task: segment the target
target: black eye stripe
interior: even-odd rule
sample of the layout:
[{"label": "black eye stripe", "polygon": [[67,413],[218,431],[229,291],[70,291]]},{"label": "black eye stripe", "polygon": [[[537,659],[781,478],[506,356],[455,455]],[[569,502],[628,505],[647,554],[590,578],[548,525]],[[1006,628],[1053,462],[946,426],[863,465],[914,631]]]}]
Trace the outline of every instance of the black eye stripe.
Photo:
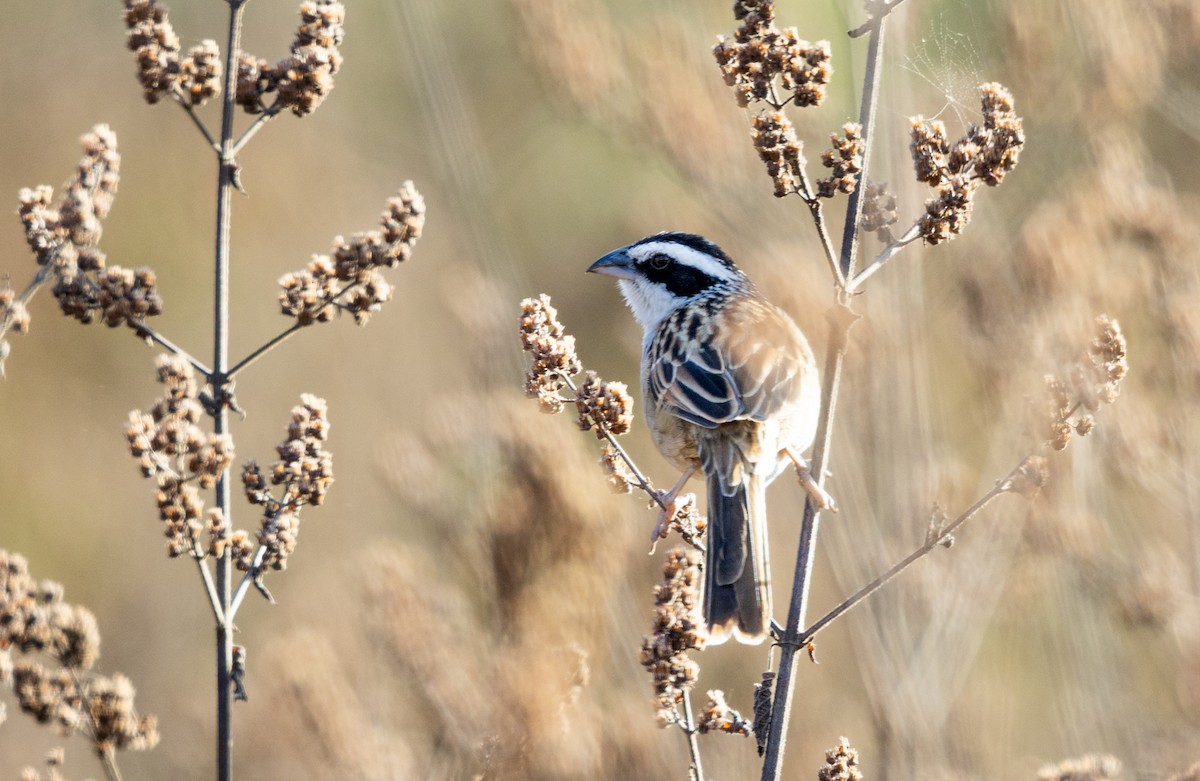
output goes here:
[{"label": "black eye stripe", "polygon": [[681,263],[669,262],[662,268],[655,267],[654,261],[657,255],[648,259],[641,264],[644,274],[649,281],[662,284],[675,296],[688,297],[698,294],[713,285],[716,281],[713,277],[691,266]]}]

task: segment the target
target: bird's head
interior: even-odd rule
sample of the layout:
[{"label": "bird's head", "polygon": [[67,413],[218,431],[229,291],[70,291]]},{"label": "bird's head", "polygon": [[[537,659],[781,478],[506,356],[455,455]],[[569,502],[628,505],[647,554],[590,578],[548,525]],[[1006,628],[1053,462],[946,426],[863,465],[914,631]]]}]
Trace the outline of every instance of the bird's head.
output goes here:
[{"label": "bird's head", "polygon": [[748,291],[751,286],[748,279],[720,247],[701,237],[693,234],[671,232],[657,234],[611,252],[593,263],[587,271],[617,277],[620,289],[635,317],[648,334],[669,314],[684,304],[710,293],[732,293]]}]

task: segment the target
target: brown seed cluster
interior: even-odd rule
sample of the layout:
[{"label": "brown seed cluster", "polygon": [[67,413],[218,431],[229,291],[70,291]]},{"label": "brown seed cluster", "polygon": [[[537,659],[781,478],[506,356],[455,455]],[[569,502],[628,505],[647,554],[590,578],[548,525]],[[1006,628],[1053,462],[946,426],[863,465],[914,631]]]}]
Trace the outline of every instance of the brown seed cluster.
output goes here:
[{"label": "brown seed cluster", "polygon": [[702,554],[697,551],[678,547],[668,552],[664,566],[662,583],[655,587],[655,616],[653,634],[644,638],[640,653],[641,664],[652,674],[659,723],[664,726],[675,722],[683,691],[692,687],[698,675],[699,667],[688,655],[688,650],[704,648],[705,638],[699,611]]},{"label": "brown seed cluster", "polygon": [[575,351],[575,337],[565,334],[565,328],[557,318],[557,310],[551,305],[549,296],[542,294],[536,299],[528,298],[521,302],[520,336],[523,349],[532,354],[532,368],[527,372],[525,386],[526,396],[537,400],[542,412],[552,414],[560,412],[567,401],[559,394],[566,385],[566,378],[582,372],[582,365]]},{"label": "brown seed cluster", "polygon": [[108,265],[104,254],[96,247],[102,232],[101,222],[110,210],[118,185],[120,158],[116,148],[116,135],[105,125],[98,125],[80,139],[85,153],[58,203],[52,206],[53,189],[45,185],[20,190],[18,212],[28,243],[42,269],[38,279],[53,278],[53,294],[64,313],[86,324],[99,320],[112,327],[125,323],[137,330],[142,320],[162,312],[162,300],[158,292],[155,273],[146,267],[133,270]]},{"label": "brown seed cluster", "polygon": [[1090,754],[1079,758],[1065,760],[1056,764],[1048,764],[1039,769],[1037,776],[1038,781],[1105,781],[1118,778],[1122,768],[1121,763],[1116,757],[1106,754]]},{"label": "brown seed cluster", "polygon": [[[279,458],[269,469],[269,480],[256,462],[250,461],[243,467],[242,480],[245,494],[249,503],[264,507],[257,543],[265,549],[261,566],[279,570],[286,568],[288,558],[294,551],[298,534],[300,509],[307,505],[320,505],[333,481],[332,456],[323,446],[328,437],[329,427],[326,401],[311,394],[303,394],[299,405],[293,407],[287,438],[276,447]],[[230,541],[234,548],[234,557],[240,570],[249,570],[253,565],[255,551],[245,532],[235,532]],[[283,486],[282,495],[277,499],[267,483],[274,486]]]},{"label": "brown seed cluster", "polygon": [[1015,167],[1024,139],[1022,119],[1016,115],[1011,94],[1002,85],[993,82],[981,85],[980,89],[983,124],[969,126],[968,133],[951,146],[943,122],[913,117],[910,149],[917,179],[937,188],[937,196],[926,201],[926,212],[919,220],[920,233],[927,243],[936,244],[958,235],[969,221],[974,193],[980,183],[995,187]]},{"label": "brown seed cluster", "polygon": [[605,443],[602,447],[599,461],[603,470],[607,477],[610,488],[614,493],[630,493],[638,483],[636,477],[630,469],[624,458],[620,454],[611,444]]},{"label": "brown seed cluster", "polygon": [[666,518],[666,512],[660,513],[660,519],[652,533],[652,544],[661,539],[666,539],[671,531],[677,532],[687,543],[698,548],[706,530],[707,518],[699,513],[695,493],[678,494],[670,508],[672,514]]},{"label": "brown seed cluster", "polygon": [[[272,65],[265,60],[246,53],[241,53],[238,63],[236,101],[246,112],[256,114],[287,109],[297,116],[306,116],[318,107],[334,86],[333,77],[341,67],[343,57],[338,49],[344,38],[345,6],[333,0],[306,0],[299,8],[300,22],[289,56]],[[264,98],[271,93],[277,93],[277,101],[269,107]]]},{"label": "brown seed cluster", "polygon": [[9,343],[3,339],[4,334],[11,330],[19,334],[24,334],[28,332],[30,324],[30,317],[29,312],[24,302],[18,298],[14,290],[6,284],[4,288],[0,290],[0,377],[4,377],[4,362],[10,350]]},{"label": "brown seed cluster", "polygon": [[890,227],[898,221],[896,195],[888,189],[887,183],[868,182],[863,194],[863,211],[860,225],[863,231],[876,233],[878,239],[883,242],[890,241],[891,237]]},{"label": "brown seed cluster", "polygon": [[790,120],[782,112],[767,109],[760,112],[752,118],[752,136],[753,144],[774,183],[776,197],[783,197],[791,193],[800,192],[800,173],[806,163],[803,157],[803,147]]},{"label": "brown seed cluster", "polygon": [[801,107],[818,105],[824,100],[826,87],[832,74],[830,45],[828,41],[810,42],[800,39],[795,28],[778,29],[774,24],[775,10],[772,0],[735,0],[734,17],[742,22],[732,38],[720,35],[713,52],[727,85],[733,89],[739,105],[745,107],[753,100],[764,101],[778,109],[790,101]]},{"label": "brown seed cluster", "polygon": [[605,430],[614,435],[627,433],[633,421],[633,400],[625,383],[601,380],[594,371],[589,370],[578,388],[575,402],[579,417],[580,429],[584,431],[594,430],[598,439],[603,439]]},{"label": "brown seed cluster", "polygon": [[94,616],[87,608],[63,602],[63,589],[60,584],[47,580],[38,582],[29,574],[27,562],[22,556],[0,549],[0,649],[13,648],[24,653],[45,652],[63,667],[81,671],[91,669],[99,655],[100,635]]},{"label": "brown seed cluster", "polygon": [[185,101],[192,106],[202,106],[207,100],[220,94],[223,69],[219,47],[215,41],[207,39],[191,49],[181,63],[180,76],[180,84]]},{"label": "brown seed cluster", "polygon": [[[118,749],[150,749],[158,740],[155,717],[139,717],[133,709],[134,690],[127,679],[118,674],[109,678],[89,672],[99,654],[100,635],[93,615],[85,608],[64,603],[62,586],[50,580],[34,581],[24,558],[0,549],[0,682],[11,688],[21,709],[41,723],[56,725],[65,735],[77,731],[87,735],[98,752],[106,754]],[[9,648],[24,654],[44,653],[55,661],[52,667],[31,659],[12,660]]]},{"label": "brown seed cluster", "polygon": [[818,781],[862,781],[863,776],[859,767],[859,756],[857,751],[851,747],[845,737],[840,737],[838,746],[826,751],[826,763],[818,770]]},{"label": "brown seed cluster", "polygon": [[384,267],[394,267],[411,257],[414,245],[421,236],[425,218],[425,203],[411,181],[405,181],[395,197],[389,199],[381,218],[381,229],[353,234],[348,240],[340,235],[334,238],[331,256],[317,255],[305,270],[286,274],[279,281],[281,288],[279,299],[282,314],[296,318],[300,325],[329,321],[336,312],[346,311],[362,326],[393,296],[393,289],[378,270]]},{"label": "brown seed cluster", "polygon": [[127,47],[135,53],[139,80],[143,88],[146,101],[152,105],[174,90],[180,79],[181,68],[180,55],[180,41],[169,21],[166,8],[154,0],[125,0],[124,20],[128,31],[127,38]]},{"label": "brown seed cluster", "polygon": [[219,514],[215,524],[211,515],[207,524],[202,521],[205,506],[197,488],[211,488],[221,474],[232,462],[234,455],[232,438],[227,434],[210,434],[198,425],[203,409],[198,399],[198,385],[191,365],[179,355],[163,354],[156,362],[158,380],[164,387],[163,395],[154,403],[149,413],[135,410],[130,413],[126,433],[130,453],[138,462],[142,475],[157,481],[156,502],[168,542],[168,553],[172,558],[187,553],[198,558],[204,555],[200,542],[203,533],[221,536]]},{"label": "brown seed cluster", "polygon": [[864,147],[861,124],[855,123],[847,123],[843,126],[841,134],[830,134],[832,148],[822,154],[821,158],[823,167],[831,169],[831,175],[818,181],[818,197],[831,198],[838,192],[848,194],[853,192],[857,184],[858,176],[862,170]]},{"label": "brown seed cluster", "polygon": [[1069,368],[1064,376],[1047,375],[1045,408],[1046,444],[1054,450],[1062,450],[1069,444],[1072,434],[1087,436],[1095,426],[1094,414],[1102,404],[1110,404],[1119,396],[1121,382],[1127,373],[1126,340],[1117,320],[1106,315],[1096,317],[1097,332],[1086,351]]},{"label": "brown seed cluster", "polygon": [[752,735],[751,724],[736,711],[727,704],[723,691],[719,690],[708,690],[707,695],[708,699],[700,714],[696,728],[702,733],[713,732],[722,732],[747,736]]}]

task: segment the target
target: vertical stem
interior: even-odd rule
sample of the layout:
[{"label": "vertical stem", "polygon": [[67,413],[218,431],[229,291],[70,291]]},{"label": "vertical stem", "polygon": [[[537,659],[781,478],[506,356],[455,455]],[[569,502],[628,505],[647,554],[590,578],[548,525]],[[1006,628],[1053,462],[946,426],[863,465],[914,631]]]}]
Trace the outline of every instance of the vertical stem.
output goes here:
[{"label": "vertical stem", "polygon": [[[782,776],[782,765],[795,685],[795,671],[808,602],[820,514],[811,496],[805,505],[787,622],[781,644],[781,655],[772,707],[772,715],[761,778],[765,781],[778,781]],[[857,256],[859,227],[868,168],[872,150],[886,12],[881,11],[869,23],[870,35],[860,114],[864,148],[862,169],[854,192],[850,195],[843,234],[840,262],[843,280],[853,279]],[[812,474],[822,484],[831,448],[833,424],[849,330],[858,317],[849,309],[849,296],[844,294],[830,313],[831,337],[827,350],[822,392],[822,409],[812,460]]]},{"label": "vertical stem", "polygon": [[[228,386],[229,320],[230,215],[234,176],[233,137],[234,101],[243,9],[246,0],[228,0],[230,9],[228,37],[225,53],[225,74],[218,168],[214,292],[214,356],[211,382],[215,401],[214,430],[218,435],[228,433],[229,418],[226,396]],[[232,753],[232,623],[229,617],[232,587],[232,551],[228,546],[216,562],[216,578],[223,619],[218,622],[216,639],[217,695],[217,781],[231,781],[233,776]],[[227,524],[232,522],[230,473],[227,467],[216,483],[216,500]]]}]

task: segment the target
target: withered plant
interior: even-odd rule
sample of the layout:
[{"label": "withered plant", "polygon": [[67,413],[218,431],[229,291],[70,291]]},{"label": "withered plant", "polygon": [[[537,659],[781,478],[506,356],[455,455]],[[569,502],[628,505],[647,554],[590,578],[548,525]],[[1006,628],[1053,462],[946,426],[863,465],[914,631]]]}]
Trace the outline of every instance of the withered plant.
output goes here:
[{"label": "withered plant", "polygon": [[[253,680],[247,648],[233,645],[236,618],[251,587],[268,599],[267,573],[285,570],[296,547],[304,508],[322,504],[333,479],[327,404],[323,399],[305,392],[292,410],[274,462],[246,461],[241,470],[241,492],[254,509],[250,530],[234,526],[234,442],[230,432],[230,412],[239,412],[233,384],[262,357],[302,329],[347,313],[361,326],[394,295],[381,271],[409,259],[424,224],[425,203],[410,181],[386,205],[378,229],[335,237],[329,254],[315,255],[306,268],[281,276],[278,306],[291,323],[243,357],[230,356],[230,230],[235,191],[242,188],[239,155],[268,122],[284,113],[305,118],[328,97],[342,63],[345,7],[335,0],[304,0],[290,52],[273,63],[240,49],[246,0],[230,0],[226,44],[207,39],[184,52],[164,6],[155,0],[124,0],[124,21],[145,101],[179,106],[216,160],[213,352],[208,364],[151,325],[164,306],[153,270],[110,264],[98,244],[120,179],[116,133],[100,124],[82,138],[85,155],[58,199],[47,185],[20,191],[18,213],[38,268],[21,293],[0,291],[0,370],[11,349],[4,336],[29,330],[31,298],[48,287],[63,313],[82,322],[127,327],[136,337],[166,350],[155,362],[161,394],[147,411],[131,411],[126,429],[127,445],[142,475],[150,481],[169,557],[193,561],[216,624],[216,778],[232,779],[233,701],[245,698]],[[132,716],[132,688],[125,677],[105,678],[91,672],[99,634],[90,612],[61,603],[61,588],[31,583],[22,558],[1,553],[0,678],[16,693],[21,709],[40,720],[89,735],[110,779],[119,778],[114,749],[151,747],[158,738],[153,719]],[[34,662],[9,663],[9,646],[22,652],[45,650],[61,668],[50,672]],[[212,99],[220,103],[220,122],[214,129],[197,111]],[[236,130],[238,109],[251,120]]]}]

